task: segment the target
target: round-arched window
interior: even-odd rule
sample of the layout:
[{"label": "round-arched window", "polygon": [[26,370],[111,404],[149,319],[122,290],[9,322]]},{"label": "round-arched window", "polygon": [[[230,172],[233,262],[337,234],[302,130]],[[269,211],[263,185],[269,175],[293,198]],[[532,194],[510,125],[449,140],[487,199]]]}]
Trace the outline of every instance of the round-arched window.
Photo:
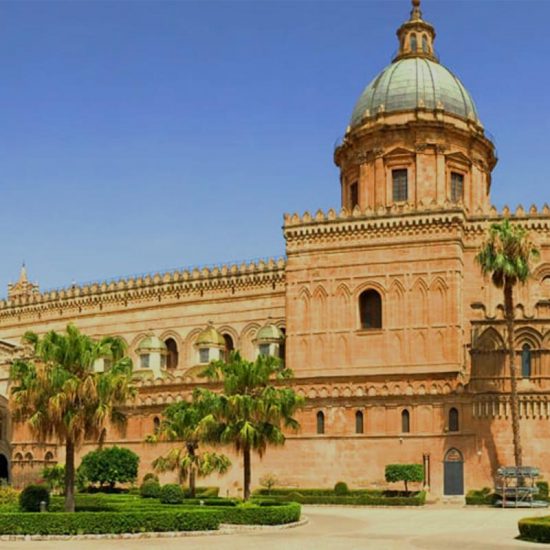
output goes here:
[{"label": "round-arched window", "polygon": [[402,433],[409,433],[410,431],[410,414],[408,410],[404,409],[401,414],[401,424],[402,422],[401,429]]},{"label": "round-arched window", "polygon": [[449,410],[448,423],[448,430],[451,432],[458,432],[459,430],[459,414],[458,410],[454,407],[453,407]]},{"label": "round-arched window", "polygon": [[322,411],[318,411],[316,416],[317,422],[317,434],[324,434],[325,432],[325,416],[323,412]]}]

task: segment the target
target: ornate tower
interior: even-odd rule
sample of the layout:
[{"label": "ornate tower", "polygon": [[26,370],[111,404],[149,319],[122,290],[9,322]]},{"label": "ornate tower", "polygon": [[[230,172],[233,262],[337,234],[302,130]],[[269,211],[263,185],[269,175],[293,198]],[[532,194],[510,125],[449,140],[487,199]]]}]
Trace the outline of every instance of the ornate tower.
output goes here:
[{"label": "ornate tower", "polygon": [[342,144],[336,149],[334,159],[341,172],[342,205],[352,211],[357,205],[360,210],[406,205],[410,211],[433,205],[461,205],[469,212],[483,213],[488,210],[492,170],[497,162],[494,145],[486,136],[470,94],[455,75],[440,63],[434,49],[435,30],[432,25],[422,19],[419,0],[414,0],[410,18],[397,31],[399,50],[392,63],[373,79],[361,95],[356,104]]},{"label": "ornate tower", "polygon": [[8,283],[8,300],[14,300],[20,298],[26,297],[30,297],[39,293],[39,288],[37,284],[33,283],[28,280],[27,272],[25,264],[23,263],[20,273],[19,280],[15,283]]}]

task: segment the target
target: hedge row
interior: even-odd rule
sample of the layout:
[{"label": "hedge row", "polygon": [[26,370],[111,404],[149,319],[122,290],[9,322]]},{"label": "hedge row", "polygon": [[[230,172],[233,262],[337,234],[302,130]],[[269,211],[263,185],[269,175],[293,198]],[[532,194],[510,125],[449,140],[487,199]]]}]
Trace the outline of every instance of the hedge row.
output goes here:
[{"label": "hedge row", "polygon": [[496,499],[496,495],[492,492],[490,488],[484,488],[480,490],[471,490],[467,492],[465,500],[467,505],[493,505]]},{"label": "hedge row", "polygon": [[544,543],[550,543],[550,516],[544,516],[546,517],[534,518],[526,518],[519,521],[518,524],[521,539]]},{"label": "hedge row", "polygon": [[301,505],[292,501],[291,503],[269,503],[269,505],[258,504],[245,504],[235,507],[216,508],[215,512],[220,519],[220,523],[251,525],[277,525],[291,523],[299,521],[301,514]]},{"label": "hedge row", "polygon": [[103,512],[57,513],[26,513],[4,514],[0,515],[0,535],[10,534],[41,535],[54,535],[123,533],[179,531],[201,531],[218,529],[220,521],[220,515],[206,510],[187,510],[179,511],[140,512],[118,514]]},{"label": "hedge row", "polygon": [[289,494],[275,497],[277,500],[286,501],[297,502],[301,504],[325,504],[348,505],[392,506],[420,506],[425,504],[426,496],[426,492],[422,491],[417,493],[413,493],[409,496],[377,496],[373,495],[353,496],[320,495],[318,496],[304,495],[298,492],[294,492]]}]

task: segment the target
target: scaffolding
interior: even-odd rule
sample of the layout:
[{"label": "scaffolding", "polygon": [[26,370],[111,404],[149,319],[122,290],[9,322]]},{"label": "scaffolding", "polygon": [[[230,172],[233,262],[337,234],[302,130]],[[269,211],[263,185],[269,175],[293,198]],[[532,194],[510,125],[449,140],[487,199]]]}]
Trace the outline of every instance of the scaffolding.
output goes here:
[{"label": "scaffolding", "polygon": [[548,502],[533,498],[540,492],[535,480],[540,476],[539,468],[525,466],[520,468],[512,467],[502,467],[498,469],[495,487],[495,493],[498,497],[495,504],[504,508],[548,507]]}]

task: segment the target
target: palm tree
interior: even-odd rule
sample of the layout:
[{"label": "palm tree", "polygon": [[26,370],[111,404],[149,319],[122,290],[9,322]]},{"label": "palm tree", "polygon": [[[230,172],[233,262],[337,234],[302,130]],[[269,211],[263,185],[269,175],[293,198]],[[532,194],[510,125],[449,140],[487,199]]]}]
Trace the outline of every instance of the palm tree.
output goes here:
[{"label": "palm tree", "polygon": [[177,470],[180,484],[188,477],[190,497],[194,498],[196,494],[196,477],[205,477],[215,472],[222,474],[226,472],[231,464],[230,460],[224,455],[211,452],[198,452],[201,438],[199,428],[200,422],[204,417],[209,409],[209,403],[203,399],[194,399],[193,403],[179,402],[168,406],[163,413],[163,419],[156,433],[147,437],[147,442],[154,443],[161,441],[180,441],[182,445],[171,449],[166,455],[157,458],[153,463],[153,467],[160,472]]},{"label": "palm tree", "polygon": [[530,240],[526,229],[518,225],[513,225],[506,219],[499,223],[494,223],[490,226],[488,235],[475,258],[484,275],[490,275],[493,283],[496,287],[503,290],[504,306],[504,316],[506,321],[508,354],[511,384],[511,410],[515,465],[518,467],[522,466],[522,452],[519,423],[519,408],[517,388],[517,370],[515,364],[514,326],[514,299],[513,290],[517,283],[525,284],[530,276],[531,272],[531,262],[539,257],[539,252]]},{"label": "palm tree", "polygon": [[[104,426],[108,422],[118,427],[125,425],[126,417],[120,407],[135,396],[136,390],[131,382],[132,362],[125,354],[125,344],[120,338],[112,337],[95,340],[83,334],[73,325],[67,325],[65,333],[49,332],[41,337],[32,332],[25,333],[23,340],[34,347],[34,355],[32,361],[18,360],[13,363],[10,374],[11,382],[10,406],[15,421],[26,422],[38,439],[43,441],[55,438],[65,446],[66,461],[65,468],[65,511],[74,512],[75,452],[84,440],[97,439],[104,433]],[[94,362],[101,358],[110,359],[112,366],[107,372],[94,372]]]},{"label": "palm tree", "polygon": [[222,383],[222,392],[218,396],[207,390],[196,390],[199,395],[208,396],[216,403],[211,414],[205,417],[201,423],[209,439],[215,443],[232,444],[237,452],[243,455],[244,475],[244,500],[250,498],[251,469],[251,452],[256,451],[261,458],[269,445],[282,445],[286,441],[282,428],[299,429],[299,424],[293,416],[297,410],[303,403],[303,399],[290,388],[276,387],[273,382],[288,380],[292,375],[291,371],[283,367],[279,359],[269,356],[260,355],[254,362],[244,360],[238,352],[230,352],[227,362],[219,361],[213,362],[203,371],[203,376]]}]

